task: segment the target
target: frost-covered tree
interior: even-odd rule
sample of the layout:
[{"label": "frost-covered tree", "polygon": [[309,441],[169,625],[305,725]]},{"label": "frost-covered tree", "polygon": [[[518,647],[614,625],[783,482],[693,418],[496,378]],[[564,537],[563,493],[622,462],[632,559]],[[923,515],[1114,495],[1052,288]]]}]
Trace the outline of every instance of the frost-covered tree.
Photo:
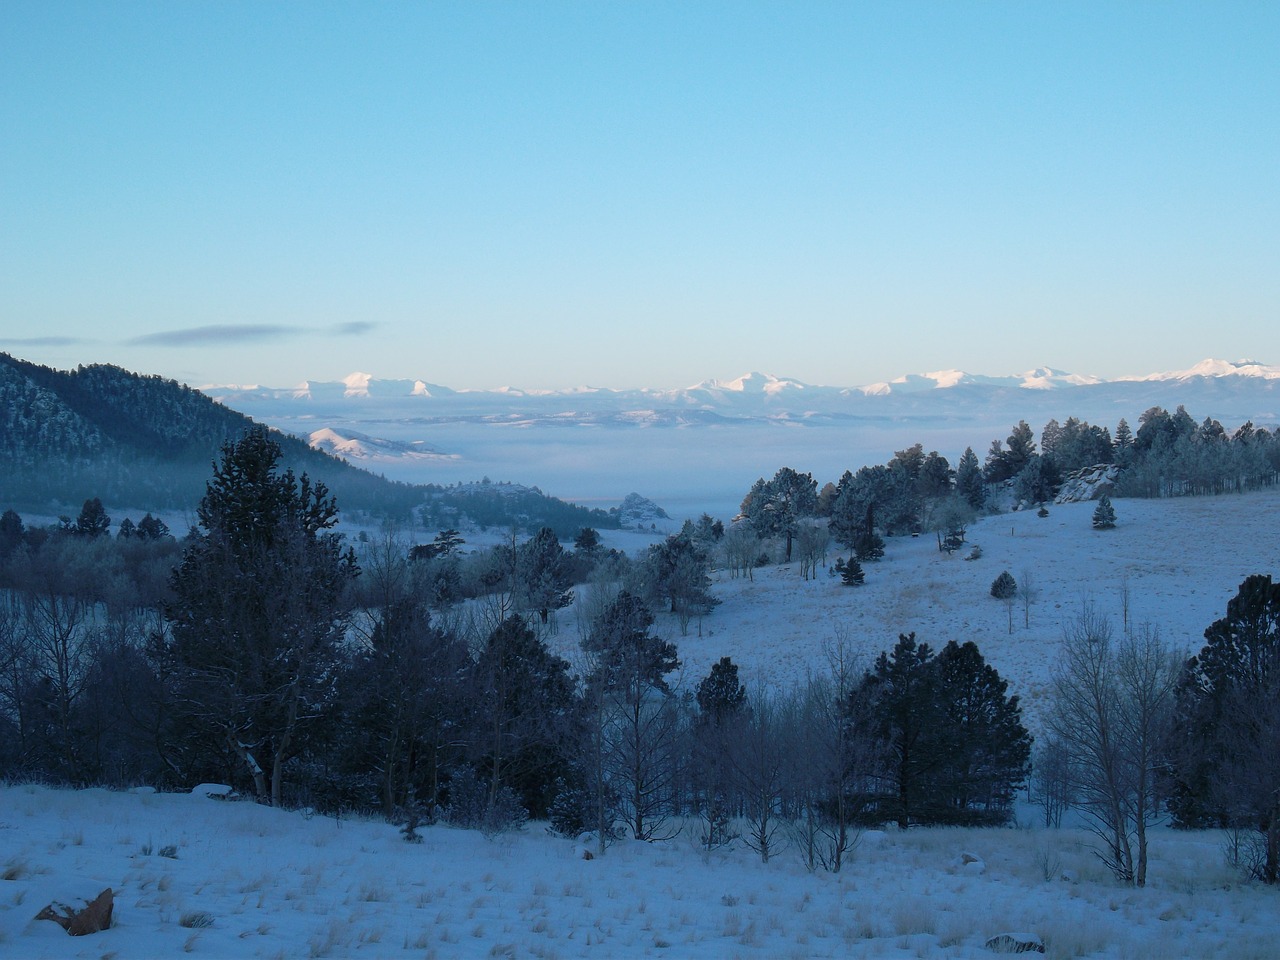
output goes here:
[{"label": "frost-covered tree", "polygon": [[518,609],[537,614],[541,625],[549,625],[551,611],[563,608],[572,602],[570,563],[554,531],[548,527],[541,527],[534,536],[515,549],[515,595]]},{"label": "frost-covered tree", "polygon": [[1116,528],[1116,516],[1115,511],[1108,496],[1102,495],[1092,516],[1092,525],[1094,529],[1103,530]]},{"label": "frost-covered tree", "polygon": [[1017,582],[1008,571],[1003,571],[993,582],[990,589],[990,595],[994,598],[1002,600],[1016,596],[1017,590]]},{"label": "frost-covered tree", "polygon": [[1087,608],[1064,631],[1061,654],[1053,676],[1053,699],[1047,724],[1053,740],[1065,751],[1068,789],[1103,844],[1099,856],[1120,882],[1143,887],[1147,880],[1148,828],[1163,817],[1159,776],[1165,765],[1164,749],[1170,727],[1179,672],[1177,658],[1154,630],[1139,630],[1114,642],[1108,619]]},{"label": "frost-covered tree", "polygon": [[707,615],[719,602],[710,592],[710,555],[706,548],[689,533],[681,532],[650,548],[641,564],[636,568],[635,575],[639,590],[649,602],[667,604],[680,623],[682,633],[686,633],[690,619]]},{"label": "frost-covered tree", "polygon": [[801,519],[815,516],[817,511],[817,484],[810,473],[801,474],[789,467],[782,467],[770,481],[758,480],[741,505],[741,515],[750,521],[754,530],[762,537],[782,537],[785,541],[785,562],[791,562],[793,543]]}]

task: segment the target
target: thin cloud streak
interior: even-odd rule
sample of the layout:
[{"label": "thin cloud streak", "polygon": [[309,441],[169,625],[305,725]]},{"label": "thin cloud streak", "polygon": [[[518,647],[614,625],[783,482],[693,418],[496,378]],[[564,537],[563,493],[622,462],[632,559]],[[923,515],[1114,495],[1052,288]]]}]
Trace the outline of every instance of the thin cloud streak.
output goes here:
[{"label": "thin cloud streak", "polygon": [[51,336],[45,337],[21,338],[0,338],[0,343],[9,346],[69,346],[91,342],[82,338]]},{"label": "thin cloud streak", "polygon": [[376,324],[368,321],[354,321],[335,325],[318,331],[294,326],[265,324],[209,325],[180,330],[164,331],[141,336],[125,341],[128,346],[154,346],[177,347],[214,344],[232,345],[319,335],[340,336],[359,336],[370,332],[376,328]]},{"label": "thin cloud streak", "polygon": [[278,325],[209,325],[182,330],[165,331],[134,338],[125,342],[131,346],[186,346],[202,344],[230,344],[258,342],[298,336],[306,332],[300,328]]}]

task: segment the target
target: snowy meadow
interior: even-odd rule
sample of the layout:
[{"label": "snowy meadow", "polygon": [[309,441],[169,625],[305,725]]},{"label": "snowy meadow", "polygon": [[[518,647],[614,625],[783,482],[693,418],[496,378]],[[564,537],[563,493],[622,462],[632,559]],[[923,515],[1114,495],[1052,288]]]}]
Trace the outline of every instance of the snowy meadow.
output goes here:
[{"label": "snowy meadow", "polygon": [[[1040,937],[1050,957],[1190,957],[1259,958],[1274,956],[1275,891],[1243,883],[1223,862],[1220,834],[1161,831],[1154,847],[1153,882],[1143,891],[1116,887],[1091,852],[1089,835],[1075,829],[933,829],[861,833],[854,857],[840,874],[807,873],[797,858],[784,855],[765,865],[745,848],[705,854],[685,838],[654,844],[620,841],[602,858],[585,860],[577,843],[545,835],[538,824],[495,838],[447,827],[427,828],[422,844],[406,844],[395,827],[375,820],[329,818],[194,795],[54,790],[38,785],[10,785],[0,790],[4,811],[0,826],[0,953],[16,957],[445,957],[983,957],[986,940],[1007,932]],[[116,893],[115,925],[108,932],[72,939],[53,923],[31,919],[48,901],[92,897],[109,885]]]},{"label": "snowy meadow", "polygon": [[[589,860],[581,843],[549,835],[541,822],[493,836],[446,826],[424,827],[420,844],[408,844],[397,827],[377,819],[338,818],[210,798],[206,787],[187,794],[60,790],[34,783],[0,786],[0,954],[17,957],[340,957],[353,956],[500,957],[654,956],[759,957],[977,957],[993,955],[985,944],[1003,933],[1036,938],[1053,957],[1267,957],[1275,955],[1277,908],[1274,891],[1248,882],[1225,861],[1223,833],[1155,830],[1149,884],[1144,890],[1119,886],[1094,853],[1095,838],[1077,825],[1044,829],[1038,806],[1021,802],[1016,828],[863,830],[841,873],[808,872],[796,849],[785,849],[766,864],[741,843],[708,853],[697,845],[693,823],[666,842],[619,841]],[[885,560],[868,565],[866,586],[846,589],[822,567],[816,580],[801,580],[797,565],[758,569],[754,581],[716,573],[719,606],[683,636],[675,619],[660,619],[656,629],[678,644],[687,688],[721,656],[733,656],[748,687],[797,681],[837,638],[868,662],[907,631],[938,649],[949,640],[973,640],[1022,700],[1029,729],[1040,729],[1062,627],[1085,604],[1113,620],[1153,624],[1168,639],[1192,653],[1245,576],[1280,567],[1280,495],[1265,492],[1238,496],[1157,501],[1117,500],[1118,528],[1093,531],[1090,504],[1051,506],[1048,518],[1030,511],[992,516],[971,526],[968,541],[983,548],[980,560],[939,553],[932,537],[890,539]],[[107,886],[116,891],[115,925],[103,933],[76,939],[36,915],[47,903],[89,901]],[[1005,570],[1034,586],[1032,603],[1011,609],[988,595],[992,579]],[[562,612],[554,643],[569,657],[579,636],[572,606]]]}]

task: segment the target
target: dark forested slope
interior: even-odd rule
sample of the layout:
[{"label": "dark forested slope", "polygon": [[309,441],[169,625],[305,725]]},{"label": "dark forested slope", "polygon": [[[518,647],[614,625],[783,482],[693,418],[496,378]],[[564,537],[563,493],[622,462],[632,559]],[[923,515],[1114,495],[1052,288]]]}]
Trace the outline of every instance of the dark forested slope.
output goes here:
[{"label": "dark forested slope", "polygon": [[[254,421],[173,380],[136,374],[114,366],[96,364],[65,372],[0,354],[0,506],[57,513],[76,509],[87,498],[150,509],[194,507],[201,497],[214,460],[226,441],[239,438]],[[302,439],[273,431],[287,468],[325,483],[337,497],[345,514],[360,513],[409,519],[415,508],[427,502],[426,521],[442,511],[454,522],[470,518],[483,525],[522,526],[553,525],[561,535],[572,535],[583,526],[617,526],[617,518],[598,510],[588,510],[541,494],[512,499],[510,486],[463,490],[392,482],[308,446]]]},{"label": "dark forested slope", "polygon": [[[239,437],[254,421],[183,385],[157,376],[143,376],[109,365],[82,366],[72,371],[60,371],[0,354],[0,500],[34,509],[59,504],[74,506],[92,495],[110,502],[151,507],[185,507],[194,505],[203,492],[211,464],[225,441]],[[405,515],[422,499],[422,490],[385,480],[311,448],[298,438],[277,434],[288,467],[322,481],[341,496],[345,509]]]}]

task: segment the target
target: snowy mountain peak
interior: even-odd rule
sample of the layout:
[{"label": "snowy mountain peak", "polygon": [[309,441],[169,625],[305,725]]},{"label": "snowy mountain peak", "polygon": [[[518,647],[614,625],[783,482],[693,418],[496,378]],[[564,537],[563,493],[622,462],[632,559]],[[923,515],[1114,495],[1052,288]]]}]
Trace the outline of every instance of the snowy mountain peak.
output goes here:
[{"label": "snowy mountain peak", "polygon": [[346,387],[345,395],[349,397],[368,397],[370,383],[373,378],[369,373],[354,372],[341,380]]},{"label": "snowy mountain peak", "polygon": [[804,390],[807,385],[797,380],[756,372],[751,372],[729,381],[716,379],[706,380],[690,388],[689,391],[708,391],[773,396],[789,390]]},{"label": "snowy mountain peak", "polygon": [[1027,389],[1052,389],[1063,386],[1084,386],[1097,384],[1102,382],[1099,378],[1091,376],[1071,374],[1046,366],[1041,366],[1019,375],[1021,382],[1020,387]]},{"label": "snowy mountain peak", "polygon": [[1202,361],[1187,370],[1152,374],[1146,376],[1123,378],[1139,381],[1184,380],[1197,377],[1212,378],[1232,377],[1237,376],[1271,380],[1280,378],[1280,366],[1267,365],[1251,359],[1244,359],[1234,362],[1209,358]]}]

